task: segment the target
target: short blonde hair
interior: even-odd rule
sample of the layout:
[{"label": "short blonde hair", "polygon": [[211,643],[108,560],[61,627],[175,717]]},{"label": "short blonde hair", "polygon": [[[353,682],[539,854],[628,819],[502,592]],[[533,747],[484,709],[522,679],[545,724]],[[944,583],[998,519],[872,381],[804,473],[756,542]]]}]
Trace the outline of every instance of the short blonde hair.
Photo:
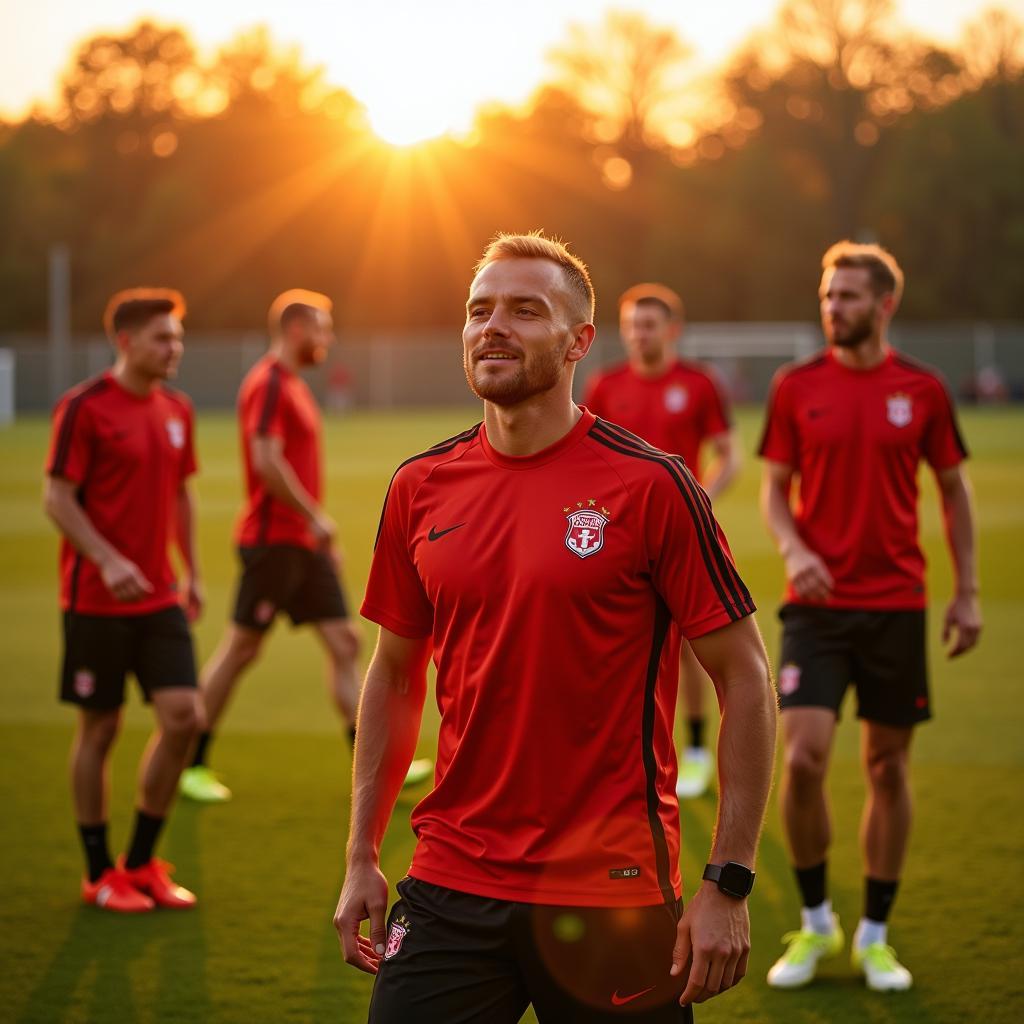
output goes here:
[{"label": "short blonde hair", "polygon": [[589,322],[593,322],[595,311],[595,296],[588,269],[582,260],[569,251],[565,244],[559,240],[545,236],[542,231],[535,231],[528,234],[499,233],[488,245],[474,269],[474,274],[478,274],[489,264],[505,259],[546,259],[555,263],[561,268],[570,292],[580,303],[579,309]]},{"label": "short blonde hair", "polygon": [[333,308],[333,303],[326,295],[305,289],[295,288],[281,293],[273,301],[268,312],[268,327],[271,335],[278,336],[293,318],[300,316],[307,316],[312,311],[318,311],[329,314]]},{"label": "short blonde hair", "polygon": [[877,295],[892,293],[898,304],[903,292],[904,275],[894,256],[880,245],[859,243],[848,240],[843,240],[834,244],[827,250],[822,259],[822,270],[841,268],[855,268],[867,270],[874,290]]},{"label": "short blonde hair", "polygon": [[625,291],[619,298],[618,305],[620,312],[626,304],[655,303],[663,306],[671,320],[682,320],[684,316],[684,305],[680,296],[672,289],[657,283],[642,283],[633,286]]},{"label": "short blonde hair", "polygon": [[145,325],[156,315],[171,314],[180,320],[184,318],[187,308],[183,295],[175,289],[151,287],[137,287],[118,291],[108,300],[103,317],[104,329],[112,342],[119,331],[135,329]]}]

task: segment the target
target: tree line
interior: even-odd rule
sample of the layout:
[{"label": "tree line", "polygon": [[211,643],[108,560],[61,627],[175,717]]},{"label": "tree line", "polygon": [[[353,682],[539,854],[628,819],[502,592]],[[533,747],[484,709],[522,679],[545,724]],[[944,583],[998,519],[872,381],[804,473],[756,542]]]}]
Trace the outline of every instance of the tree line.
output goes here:
[{"label": "tree line", "polygon": [[786,0],[775,17],[713,75],[697,76],[686,40],[634,13],[608,13],[601,22],[572,26],[549,58],[549,73],[526,110],[482,109],[470,136],[397,151],[376,141],[359,102],[260,29],[245,32],[204,65],[184,29],[145,22],[120,35],[98,35],[80,44],[63,78],[60,106],[0,127],[0,306],[3,330],[45,329],[47,251],[57,241],[71,248],[74,329],[95,330],[107,295],[121,287],[152,282],[181,288],[190,302],[189,325],[209,329],[260,325],[270,296],[296,284],[329,293],[342,329],[432,327],[457,323],[472,264],[495,231],[541,228],[565,237],[591,266],[601,306],[638,279],[663,280],[680,290],[695,320],[764,320],[813,318],[819,255],[838,236],[877,240],[895,251],[909,278],[903,316],[918,319],[995,319],[1024,317],[1019,268],[1024,265],[1024,27],[1004,10],[988,10],[967,27],[959,47],[945,48],[899,31],[890,0]]}]

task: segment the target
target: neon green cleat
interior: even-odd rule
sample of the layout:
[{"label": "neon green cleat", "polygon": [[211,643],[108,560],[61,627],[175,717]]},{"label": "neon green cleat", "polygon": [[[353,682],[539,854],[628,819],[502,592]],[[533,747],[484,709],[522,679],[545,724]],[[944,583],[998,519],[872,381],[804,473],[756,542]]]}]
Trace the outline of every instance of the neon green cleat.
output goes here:
[{"label": "neon green cleat", "polygon": [[211,769],[204,765],[193,765],[182,772],[179,781],[179,791],[186,798],[203,803],[220,803],[229,801],[232,795],[230,790],[222,783]]},{"label": "neon green cleat", "polygon": [[905,991],[912,987],[912,977],[909,971],[900,964],[892,947],[877,941],[863,948],[853,947],[851,954],[851,962],[854,968],[863,972],[868,987],[875,991]]},{"label": "neon green cleat", "polygon": [[712,774],[712,760],[710,752],[703,748],[686,748],[680,763],[676,787],[676,796],[681,799],[695,798],[704,794],[707,790]]},{"label": "neon green cleat", "polygon": [[427,758],[413,760],[410,765],[403,783],[403,787],[410,787],[418,785],[425,781],[432,776],[433,770],[433,761]]},{"label": "neon green cleat", "polygon": [[767,979],[769,985],[776,988],[791,989],[802,987],[813,980],[820,960],[835,956],[842,950],[845,938],[836,915],[833,915],[833,931],[829,934],[822,934],[806,929],[785,934],[781,940],[789,946],[768,972]]}]

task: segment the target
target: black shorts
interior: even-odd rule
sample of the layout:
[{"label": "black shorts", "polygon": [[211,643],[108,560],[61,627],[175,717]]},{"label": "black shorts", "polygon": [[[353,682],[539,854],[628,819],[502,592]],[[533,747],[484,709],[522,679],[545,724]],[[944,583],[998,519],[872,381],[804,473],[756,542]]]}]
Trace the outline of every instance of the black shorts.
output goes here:
[{"label": "black shorts", "polygon": [[624,1020],[642,1024],[679,1024],[693,1021],[692,1010],[677,1003],[685,981],[668,976],[681,904],[629,908],[581,908],[527,904],[470,895],[407,877],[398,886],[399,897],[389,914],[386,951],[376,976],[368,1021],[375,1024],[516,1024],[532,1002],[540,1024],[594,1024]]},{"label": "black shorts", "polygon": [[854,684],[857,694],[857,717],[897,728],[910,726],[931,718],[928,684],[925,610],[884,611],[835,609],[788,604],[778,613],[783,624],[782,649],[778,679],[780,708],[812,706],[829,708],[838,715],[848,685]]},{"label": "black shorts", "polygon": [[286,612],[294,625],[336,619],[348,618],[347,606],[334,565],[326,553],[292,545],[270,545],[255,547],[240,547],[239,553],[243,566],[232,620],[238,625],[262,632],[270,627],[279,611]]},{"label": "black shorts", "polygon": [[113,710],[124,704],[125,679],[129,672],[134,674],[148,703],[152,691],[175,687],[197,687],[197,679],[192,638],[183,609],[176,605],[150,614],[109,616],[64,612],[64,651],[60,699],[93,710]]}]

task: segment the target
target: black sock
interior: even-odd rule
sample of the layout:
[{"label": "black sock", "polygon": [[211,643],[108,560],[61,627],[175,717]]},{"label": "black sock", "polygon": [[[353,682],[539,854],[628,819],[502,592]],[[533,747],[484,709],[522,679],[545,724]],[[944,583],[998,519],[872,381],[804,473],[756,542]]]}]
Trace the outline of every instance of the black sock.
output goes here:
[{"label": "black sock", "polygon": [[137,868],[148,862],[152,857],[156,841],[165,819],[161,817],[152,816],[141,810],[137,810],[134,833],[126,858],[125,866],[130,869]]},{"label": "black sock", "polygon": [[356,724],[351,724],[348,728],[347,732],[347,736],[353,749],[355,744],[356,734]]},{"label": "black sock", "polygon": [[192,766],[201,766],[205,764],[206,756],[208,747],[212,739],[212,732],[206,731],[199,734],[194,755],[192,762]]},{"label": "black sock", "polygon": [[82,825],[78,826],[87,862],[87,869],[89,880],[93,882],[97,881],[104,871],[113,866],[113,862],[110,856],[107,839],[107,823],[103,823],[95,825]]},{"label": "black sock", "polygon": [[865,882],[864,917],[874,922],[883,923],[887,921],[898,887],[899,881],[884,881],[866,877]]},{"label": "black sock", "polygon": [[689,733],[689,741],[688,746],[691,748],[702,748],[705,719],[702,717],[690,717],[686,720]]},{"label": "black sock", "polygon": [[794,869],[804,906],[810,908],[818,906],[826,900],[826,866],[828,862],[824,861],[814,867],[803,869]]}]

